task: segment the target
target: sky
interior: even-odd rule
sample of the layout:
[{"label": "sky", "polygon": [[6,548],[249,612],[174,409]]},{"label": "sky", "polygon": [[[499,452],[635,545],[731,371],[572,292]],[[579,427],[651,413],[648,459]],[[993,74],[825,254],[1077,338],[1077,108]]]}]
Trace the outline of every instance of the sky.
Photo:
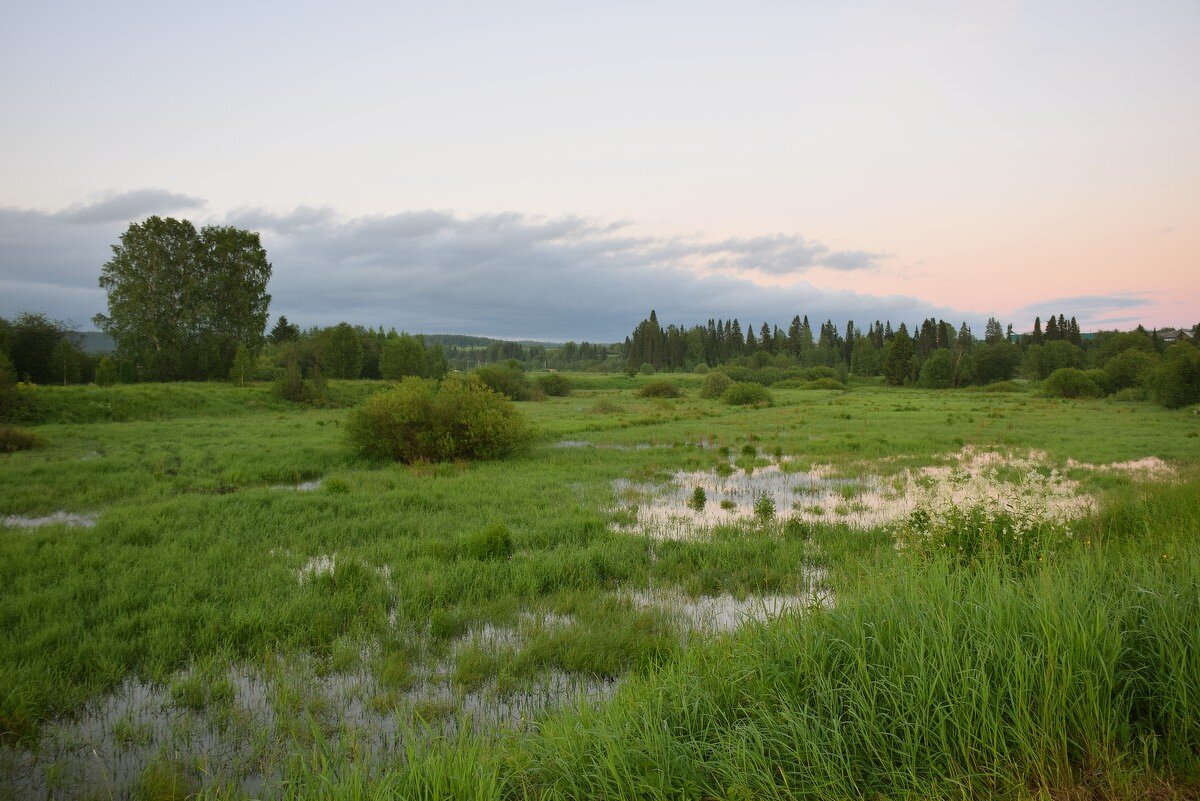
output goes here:
[{"label": "sky", "polygon": [[942,317],[978,328],[991,314],[1026,331],[1035,315],[1066,314],[1087,329],[1195,325],[1200,312],[1200,2],[870,2],[340,3],[17,3],[0,2],[0,317],[32,309],[85,328],[107,305],[96,278],[123,230],[153,213],[258,230],[273,266],[271,310],[305,326],[349,322],[407,330],[553,340],[619,341],[654,307],[661,321],[691,325],[717,316],[785,325],[796,313],[839,323]]}]

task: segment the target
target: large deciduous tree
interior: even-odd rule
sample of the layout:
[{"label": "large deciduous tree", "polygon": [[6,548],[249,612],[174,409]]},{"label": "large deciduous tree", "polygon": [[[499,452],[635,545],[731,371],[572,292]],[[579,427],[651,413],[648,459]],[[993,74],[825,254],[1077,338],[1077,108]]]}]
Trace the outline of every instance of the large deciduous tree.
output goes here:
[{"label": "large deciduous tree", "polygon": [[113,256],[104,266],[98,283],[108,294],[109,314],[96,316],[95,323],[113,337],[122,356],[135,366],[141,379],[160,380],[227,377],[239,344],[254,352],[259,347],[266,322],[270,296],[265,292],[272,270],[257,233],[225,226],[208,226],[198,231],[190,221],[155,216],[131,225],[113,248]]}]

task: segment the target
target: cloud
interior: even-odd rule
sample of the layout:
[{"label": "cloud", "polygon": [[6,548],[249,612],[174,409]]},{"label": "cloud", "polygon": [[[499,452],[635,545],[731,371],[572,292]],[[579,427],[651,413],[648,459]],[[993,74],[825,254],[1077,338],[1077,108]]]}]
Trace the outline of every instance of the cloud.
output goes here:
[{"label": "cloud", "polygon": [[[737,316],[744,324],[786,324],[796,314],[815,320],[913,322],[931,315],[978,320],[915,298],[818,289],[801,279],[804,271],[819,267],[850,273],[875,269],[881,256],[863,251],[836,251],[794,233],[720,240],[637,235],[626,221],[610,222],[575,216],[540,217],[511,212],[472,216],[431,209],[344,219],[326,207],[299,207],[283,214],[245,207],[215,221],[259,230],[273,266],[272,314],[285,314],[300,325],[329,325],[343,320],[429,333],[452,332],[518,338],[620,340],[654,307],[663,322],[690,325],[715,317]],[[114,196],[60,213],[0,208],[0,315],[8,316],[27,308],[83,323],[106,307],[97,283],[99,272],[129,220],[138,218],[150,197]],[[761,273],[796,278],[787,287],[762,286],[751,279]],[[162,193],[158,197],[189,204],[187,196]],[[118,209],[131,214],[119,219]]]},{"label": "cloud", "polygon": [[88,202],[74,205],[58,213],[58,217],[69,222],[84,224],[126,222],[157,214],[201,208],[206,204],[203,199],[159,189],[146,188],[122,193],[107,193]]}]

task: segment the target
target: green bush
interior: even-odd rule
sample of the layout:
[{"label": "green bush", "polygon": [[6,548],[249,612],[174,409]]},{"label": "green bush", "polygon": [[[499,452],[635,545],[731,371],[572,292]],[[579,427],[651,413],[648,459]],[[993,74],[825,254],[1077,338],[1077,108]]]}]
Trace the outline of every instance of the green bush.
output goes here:
[{"label": "green bush", "polygon": [[720,398],[729,387],[733,385],[733,380],[723,372],[715,371],[707,374],[702,383],[699,392],[699,397],[707,399],[713,399]]},{"label": "green bush", "polygon": [[747,382],[740,382],[732,385],[721,396],[722,402],[731,405],[745,405],[766,406],[771,404],[772,400],[770,392],[760,384]]},{"label": "green bush", "polygon": [[508,400],[475,377],[454,375],[445,379],[439,389],[433,380],[407,377],[395,389],[375,394],[350,414],[346,426],[351,443],[365,456],[409,463],[420,460],[437,461],[464,458],[486,459],[503,457],[525,444],[529,438],[529,429],[524,419]]},{"label": "green bush", "polygon": [[652,375],[656,373],[656,369],[652,364],[648,363],[643,363],[640,367],[639,372],[643,375]]},{"label": "green bush", "polygon": [[1105,370],[1099,369],[1090,369],[1084,371],[1085,376],[1094,382],[1100,390],[1102,395],[1109,395],[1115,388],[1109,375]]},{"label": "green bush", "polygon": [[1150,378],[1153,399],[1158,403],[1169,408],[1177,408],[1195,403],[1200,403],[1200,350],[1186,343],[1180,343],[1171,347],[1167,352],[1161,364]]},{"label": "green bush", "polygon": [[1103,369],[1108,377],[1109,385],[1113,391],[1130,387],[1141,386],[1153,370],[1159,361],[1157,354],[1134,348],[1122,351],[1104,363]]},{"label": "green bush", "polygon": [[1060,368],[1052,373],[1047,377],[1043,386],[1043,392],[1047,397],[1068,398],[1089,398],[1100,397],[1104,394],[1102,389],[1082,370],[1075,368]]},{"label": "green bush", "polygon": [[556,397],[567,396],[571,394],[572,388],[570,380],[562,374],[552,373],[550,374],[541,376],[537,379],[537,383],[546,396]]},{"label": "green bush", "polygon": [[324,404],[328,399],[328,389],[318,366],[314,364],[308,369],[306,377],[298,361],[290,358],[275,379],[273,390],[277,397],[296,403]]},{"label": "green bush", "polygon": [[820,390],[848,391],[849,387],[833,378],[820,378],[813,380],[808,380],[796,378],[792,378],[780,382],[774,385],[774,388],[783,389]]},{"label": "green bush", "polygon": [[25,450],[29,450],[43,445],[44,441],[33,433],[25,430],[9,426],[0,426],[0,453],[10,453]]},{"label": "green bush", "polygon": [[94,377],[94,382],[99,386],[112,386],[119,382],[119,372],[116,363],[108,356],[102,356],[99,361],[96,367]]},{"label": "green bush", "polygon": [[658,380],[647,383],[636,395],[643,398],[673,398],[680,397],[682,393],[678,386],[669,381],[663,380]]},{"label": "green bush", "polygon": [[485,385],[494,391],[514,401],[527,401],[533,399],[533,389],[522,370],[514,366],[505,364],[498,364],[480,368],[475,371],[475,376]]}]

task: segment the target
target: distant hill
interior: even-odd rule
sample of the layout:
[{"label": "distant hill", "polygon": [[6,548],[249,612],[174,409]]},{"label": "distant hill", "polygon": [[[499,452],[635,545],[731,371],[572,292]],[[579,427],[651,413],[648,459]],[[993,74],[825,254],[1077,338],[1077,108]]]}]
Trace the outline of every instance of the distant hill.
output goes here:
[{"label": "distant hill", "polygon": [[84,331],[82,332],[71,332],[72,336],[77,337],[80,347],[85,353],[99,355],[115,353],[115,343],[109,335],[98,331]]},{"label": "distant hill", "polygon": [[548,348],[559,348],[563,343],[528,340],[503,340],[492,338],[466,335],[448,334],[423,334],[425,341],[432,344],[439,344],[458,347],[487,347],[493,344],[501,343],[506,341],[515,342],[524,346],[542,346]]}]

